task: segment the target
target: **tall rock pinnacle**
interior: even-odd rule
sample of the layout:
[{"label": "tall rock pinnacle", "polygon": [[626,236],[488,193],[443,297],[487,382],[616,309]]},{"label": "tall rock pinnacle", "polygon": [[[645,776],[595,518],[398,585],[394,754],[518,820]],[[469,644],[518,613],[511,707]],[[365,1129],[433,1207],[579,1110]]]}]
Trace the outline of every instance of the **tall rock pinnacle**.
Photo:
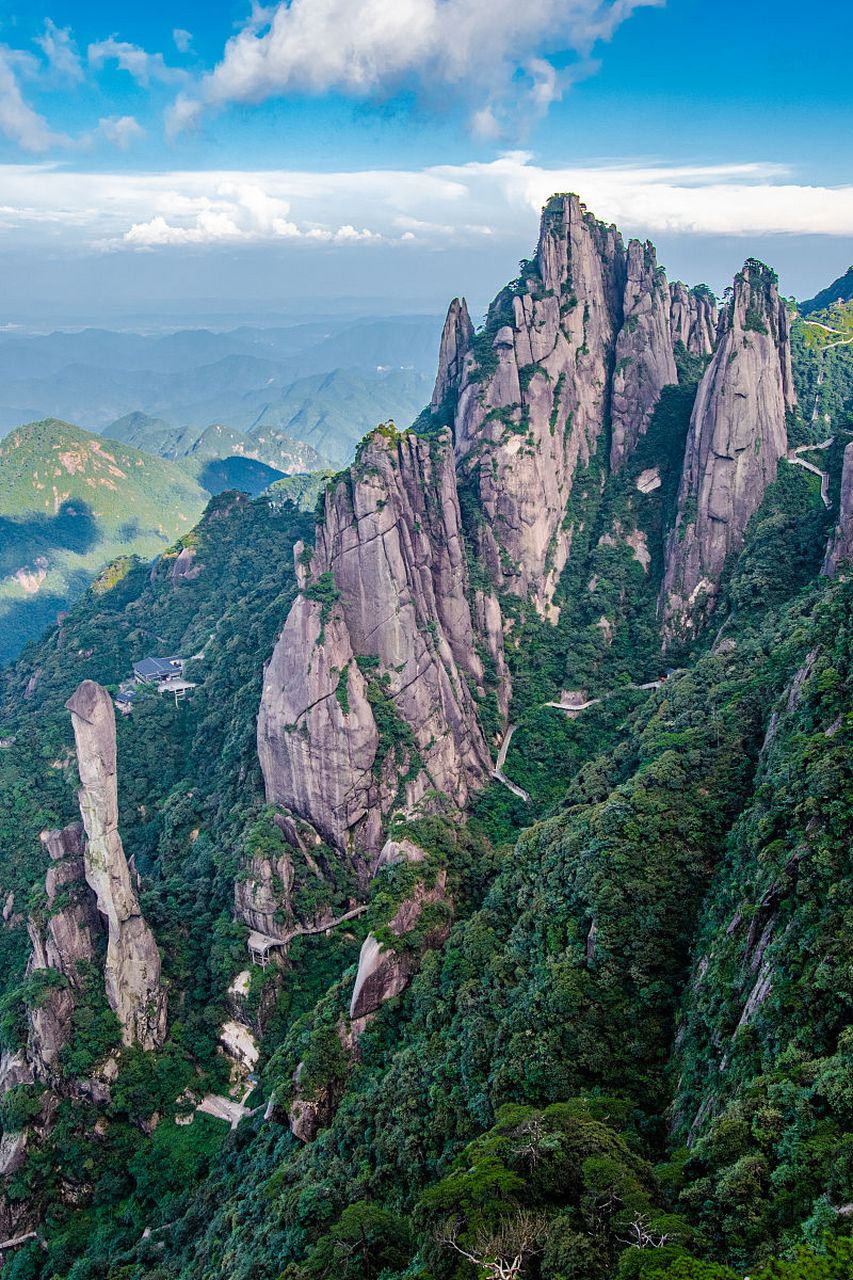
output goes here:
[{"label": "tall rock pinnacle", "polygon": [[118,829],[118,818],[115,716],[112,701],[105,689],[91,680],[84,680],[66,704],[72,716],[81,786],[78,800],[87,838],[84,854],[86,880],[96,896],[98,909],[109,927],[105,975],[106,996],[121,1025],[123,1042],[151,1050],[164,1040],[166,1025],[166,997],[160,986],[160,958],[153,935],[142,916]]},{"label": "tall rock pinnacle", "polygon": [[452,449],[448,431],[432,441],[380,427],[362,445],[354,465],[327,493],[309,569],[300,554],[296,563],[303,591],[293,606],[266,670],[258,724],[258,751],[269,803],[281,803],[309,822],[338,850],[370,855],[382,847],[384,822],[394,808],[415,805],[429,792],[439,792],[461,809],[470,791],[488,778],[491,758],[477,716],[473,691],[482,690],[484,677],[470,605]]},{"label": "tall rock pinnacle", "polygon": [[678,376],[674,358],[671,331],[671,298],[664,271],[657,267],[654,246],[634,240],[629,243],[624,304],[624,322],[617,338],[612,391],[611,416],[612,425],[611,470],[617,470],[633,449],[640,435],[645,433],[664,386],[677,383]]},{"label": "tall rock pinnacle", "polygon": [[710,290],[704,286],[688,289],[682,282],[673,282],[670,286],[671,303],[670,316],[671,336],[673,347],[680,343],[688,354],[696,356],[710,356],[715,349],[718,323],[718,310],[716,300]]},{"label": "tall rock pinnacle", "polygon": [[762,264],[750,259],[735,280],[733,296],[722,312],[717,350],[699,386],[688,433],[675,527],[668,540],[660,605],[665,643],[695,636],[715,605],[725,562],[730,553],[741,545],[746,525],[762,501],[767,485],[776,479],[777,466],[787,447],[786,413],[795,403],[792,378],[789,327],[786,309],[778,294],[775,274]]},{"label": "tall rock pinnacle", "polygon": [[440,343],[438,369],[430,407],[433,413],[438,413],[451,398],[455,403],[461,384],[465,357],[470,348],[474,332],[465,299],[456,299],[451,302],[445,322]]},{"label": "tall rock pinnacle", "polygon": [[517,283],[501,292],[491,306],[483,332],[474,336],[466,357],[454,423],[455,445],[461,476],[476,499],[483,518],[476,529],[476,552],[495,586],[533,604],[542,616],[554,616],[553,596],[571,547],[572,527],[564,521],[576,472],[589,461],[605,428],[617,331],[621,324],[626,282],[626,251],[617,229],[598,222],[574,195],[554,196],[545,207],[535,259],[525,266]]}]

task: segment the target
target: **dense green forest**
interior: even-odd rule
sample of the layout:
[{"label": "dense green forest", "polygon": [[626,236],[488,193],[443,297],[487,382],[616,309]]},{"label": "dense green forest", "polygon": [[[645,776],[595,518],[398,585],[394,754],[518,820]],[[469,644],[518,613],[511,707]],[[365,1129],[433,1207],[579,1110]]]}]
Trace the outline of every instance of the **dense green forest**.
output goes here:
[{"label": "dense green forest", "polygon": [[[820,575],[841,500],[842,454],[853,427],[847,353],[831,362],[803,321],[794,319],[794,371],[800,408],[788,423],[791,443],[822,444],[829,413],[835,440],[818,458],[828,477],[828,508],[817,476],[783,457],[726,569],[714,622],[693,644],[662,653],[657,605],[693,406],[708,357],[683,358],[623,469],[610,471],[607,430],[578,470],[565,520],[574,542],[555,594],[558,616],[546,619],[503,591],[514,730],[504,767],[527,801],[493,777],[460,813],[440,798],[391,818],[388,836],[421,851],[422,862],[391,862],[365,883],[357,863],[296,823],[305,858],[291,861],[293,918],[303,924],[349,915],[342,926],[301,933],[269,966],[250,965],[234,901],[258,863],[281,867],[292,819],[266,801],[255,736],[264,670],[309,566],[321,483],[284,481],[256,500],[232,491],[211,500],[199,524],[152,564],[129,556],[111,564],[63,619],[0,673],[0,1075],[24,1049],[33,1015],[65,980],[49,968],[28,968],[29,935],[68,904],[69,894],[48,900],[42,832],[75,822],[78,780],[67,700],[84,679],[115,693],[145,655],[181,654],[194,689],[181,702],[139,686],[131,715],[118,717],[119,828],[141,886],[140,907],[159,944],[169,1005],[168,1038],[155,1052],[124,1046],[101,979],[103,945],[74,993],[73,1032],[51,1077],[10,1085],[0,1101],[4,1145],[27,1131],[25,1156],[4,1166],[3,1224],[36,1223],[32,1236],[4,1255],[8,1280],[470,1280],[808,1280],[839,1280],[853,1274],[853,1076],[851,926],[853,915],[853,577]],[[194,1108],[198,1097],[227,1094],[235,1073],[220,1047],[221,1027],[237,1010],[260,1046],[247,1113],[234,1128]],[[361,947],[370,934],[405,963],[407,980],[355,1033],[345,1033]],[[404,784],[415,750],[374,661],[359,653],[354,662]],[[472,679],[472,703],[490,749],[501,741],[495,667],[482,652],[482,691]],[[458,497],[469,594],[477,588],[477,497],[463,479]],[[300,590],[331,629],[340,592],[326,574]],[[592,705],[576,717],[552,704],[564,689],[583,690]],[[408,931],[394,924],[417,893],[426,905]],[[294,1107],[313,1108],[310,1141],[294,1132]],[[367,466],[329,481],[349,485],[376,480]],[[339,682],[333,702],[349,715],[353,682]],[[119,1067],[100,1096],[92,1089],[108,1059]],[[386,426],[383,439],[403,451],[408,436]],[[417,425],[434,442],[438,423],[424,413]]]}]

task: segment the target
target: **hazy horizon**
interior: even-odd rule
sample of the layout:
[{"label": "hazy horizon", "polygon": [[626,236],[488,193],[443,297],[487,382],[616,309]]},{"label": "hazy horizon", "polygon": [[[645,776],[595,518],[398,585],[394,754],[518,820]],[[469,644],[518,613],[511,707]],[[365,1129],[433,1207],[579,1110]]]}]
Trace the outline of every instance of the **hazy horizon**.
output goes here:
[{"label": "hazy horizon", "polygon": [[[189,0],[114,14],[93,0],[37,0],[22,14],[0,3],[0,270],[5,281],[0,323],[38,329],[87,325],[154,329],[258,323],[335,314],[441,313],[461,293],[479,315],[518,259],[532,252],[541,204],[554,190],[576,190],[592,211],[630,236],[651,237],[670,277],[723,290],[748,255],[763,259],[779,272],[782,292],[808,298],[853,262],[853,188],[848,179],[851,105],[844,87],[853,13],[837,13],[831,42],[790,4],[744,6],[725,0],[712,8],[696,0],[537,0],[522,14],[513,5],[472,0],[408,0],[393,7],[357,4],[315,0],[257,8],[238,0],[211,7]],[[738,49],[762,51],[743,61]]]}]

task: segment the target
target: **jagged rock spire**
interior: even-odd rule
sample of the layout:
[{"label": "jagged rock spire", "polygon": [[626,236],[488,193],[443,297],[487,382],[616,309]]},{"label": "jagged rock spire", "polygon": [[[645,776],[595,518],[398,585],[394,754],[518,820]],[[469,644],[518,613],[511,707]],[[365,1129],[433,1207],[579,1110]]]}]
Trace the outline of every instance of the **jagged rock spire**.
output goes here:
[{"label": "jagged rock spire", "polygon": [[786,414],[794,404],[788,313],[779,297],[775,274],[762,264],[750,259],[735,280],[732,298],[722,312],[717,350],[699,386],[688,433],[675,527],[668,540],[665,572],[660,601],[665,643],[694,637],[715,605],[726,557],[740,546],[747,523],[762,501],[767,485],[776,478],[778,462],[787,448]]},{"label": "jagged rock spire", "polygon": [[258,752],[269,802],[283,804],[310,823],[339,851],[370,856],[382,847],[384,822],[395,808],[413,806],[434,790],[461,809],[471,790],[488,779],[491,763],[470,687],[483,689],[484,672],[471,610],[450,433],[429,440],[380,428],[364,442],[350,471],[328,491],[309,567],[298,565],[304,590],[292,607],[265,674],[258,724]]},{"label": "jagged rock spire", "polygon": [[87,838],[84,854],[86,880],[96,896],[98,909],[108,924],[108,941],[105,974],[106,998],[120,1021],[124,1043],[151,1050],[164,1041],[166,1026],[166,996],[160,985],[160,957],[152,932],[142,916],[118,828],[116,729],[112,699],[103,687],[93,681],[85,679],[65,705],[72,715],[81,787],[79,793],[80,810]]},{"label": "jagged rock spire", "polygon": [[556,617],[552,598],[569,553],[573,531],[565,519],[576,472],[593,456],[605,427],[616,336],[621,322],[626,280],[626,253],[619,231],[596,220],[573,194],[551,198],[544,209],[535,259],[515,284],[502,291],[491,305],[483,334],[478,334],[466,359],[454,425],[458,467],[476,498],[483,517],[476,532],[476,554],[496,587],[531,603],[542,616]]},{"label": "jagged rock spire", "polygon": [[657,267],[655,249],[651,243],[633,240],[628,244],[627,275],[623,308],[623,323],[617,338],[611,400],[611,469],[617,471],[648,427],[664,386],[677,383],[678,377],[674,358],[671,331],[671,298],[664,271]]},{"label": "jagged rock spire", "polygon": [[719,315],[716,299],[708,287],[700,286],[690,289],[679,281],[670,284],[671,306],[671,338],[673,347],[680,342],[688,354],[696,356],[710,356],[715,349]]},{"label": "jagged rock spire", "polygon": [[40,1079],[48,1078],[57,1068],[61,1052],[71,1037],[75,995],[81,984],[80,963],[94,961],[101,926],[94,897],[85,881],[83,828],[79,822],[62,829],[42,832],[41,840],[52,861],[45,880],[46,901],[50,913],[45,920],[36,915],[29,915],[27,927],[32,947],[28,973],[52,969],[66,979],[66,986],[50,986],[29,1010],[28,1057]]},{"label": "jagged rock spire", "polygon": [[461,384],[465,357],[470,348],[474,332],[465,299],[454,298],[449,307],[440,342],[438,369],[430,407],[435,414],[450,401],[456,401]]}]

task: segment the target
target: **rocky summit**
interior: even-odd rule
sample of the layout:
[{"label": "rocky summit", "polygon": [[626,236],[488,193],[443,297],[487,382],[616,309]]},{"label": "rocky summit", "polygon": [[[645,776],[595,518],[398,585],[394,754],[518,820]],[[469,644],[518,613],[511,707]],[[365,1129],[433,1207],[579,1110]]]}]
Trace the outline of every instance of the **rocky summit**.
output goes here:
[{"label": "rocky summit", "polygon": [[[377,422],[340,471],[279,483],[255,498],[227,490],[153,562],[117,563],[0,675],[0,1251],[10,1280],[735,1280],[836,1280],[850,1273],[853,1134],[850,935],[853,832],[853,371],[845,297],[799,309],[768,266],[750,257],[719,300],[706,285],[669,281],[651,242],[624,238],[568,193],[546,202],[535,248],[476,325],[464,298],[452,300],[440,339],[433,396],[414,422]],[[102,453],[83,440],[86,467]]]}]

